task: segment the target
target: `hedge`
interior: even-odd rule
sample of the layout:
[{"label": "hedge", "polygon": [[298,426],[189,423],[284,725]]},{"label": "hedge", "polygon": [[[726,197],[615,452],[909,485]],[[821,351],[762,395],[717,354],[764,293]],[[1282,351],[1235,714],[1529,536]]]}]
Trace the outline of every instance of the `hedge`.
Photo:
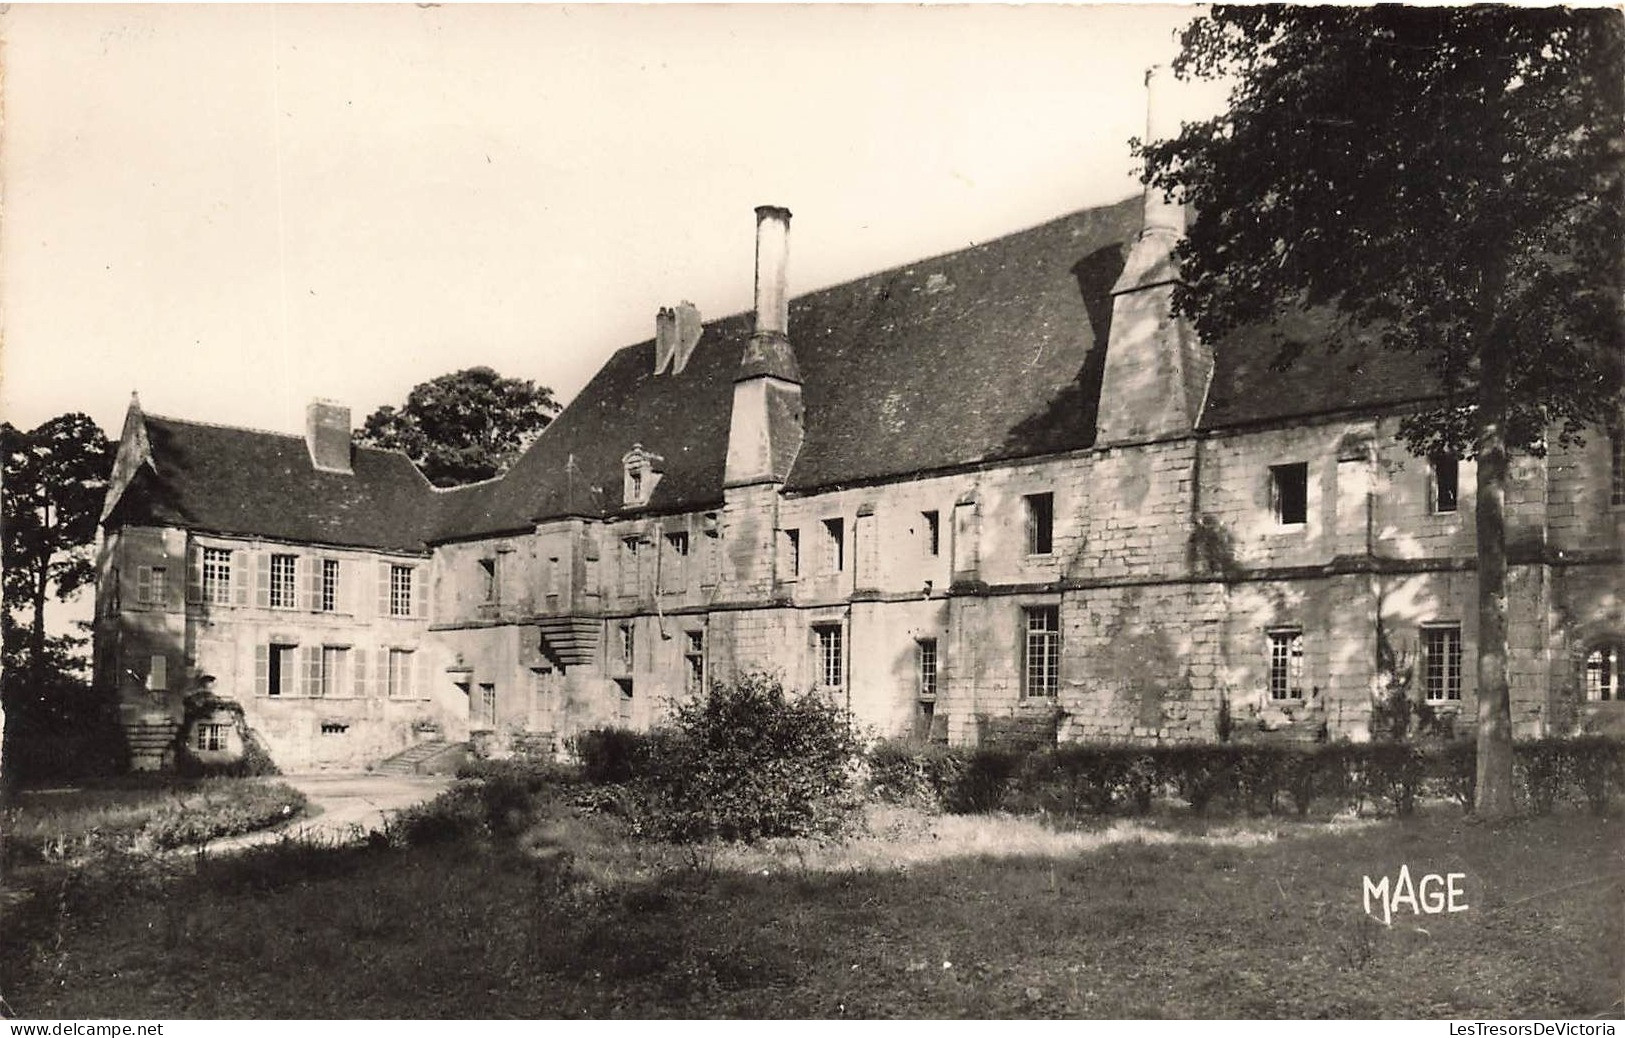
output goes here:
[{"label": "hedge", "polygon": [[[1254,814],[1292,812],[1303,816],[1316,806],[1331,811],[1374,808],[1402,816],[1411,815],[1420,796],[1451,799],[1471,810],[1475,772],[1475,750],[1472,742],[1327,744],[1306,747],[1232,743],[1149,746],[1074,744],[1036,751],[988,748],[965,749],[881,741],[868,752],[870,794],[883,802],[912,801],[959,814],[1000,810],[1068,816],[1111,813],[1144,814],[1157,797],[1178,797],[1200,814],[1217,805]],[[1516,790],[1524,810],[1544,814],[1560,803],[1576,803],[1601,813],[1625,785],[1625,743],[1600,736],[1527,741],[1515,745]]]}]

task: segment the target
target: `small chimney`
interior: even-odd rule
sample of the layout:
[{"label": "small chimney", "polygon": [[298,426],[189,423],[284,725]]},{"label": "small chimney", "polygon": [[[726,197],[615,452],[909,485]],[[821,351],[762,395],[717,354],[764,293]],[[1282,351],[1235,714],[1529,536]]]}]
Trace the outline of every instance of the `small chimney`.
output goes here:
[{"label": "small chimney", "polygon": [[317,399],[307,406],[306,442],[314,467],[321,471],[352,474],[350,412],[347,406],[332,401]]},{"label": "small chimney", "polygon": [[[1145,80],[1147,95],[1147,119],[1146,142],[1170,139],[1178,135],[1181,130],[1179,121],[1173,118],[1168,101],[1168,70],[1158,64],[1147,69]],[[1160,188],[1147,184],[1144,197],[1144,216],[1142,234],[1170,233],[1175,237],[1182,237],[1186,231],[1185,208],[1179,200],[1168,201]]]},{"label": "small chimney", "polygon": [[702,334],[703,330],[700,312],[694,304],[684,300],[675,308],[676,344],[672,365],[673,374],[680,374],[685,368]]},{"label": "small chimney", "polygon": [[676,313],[670,308],[663,307],[657,312],[656,322],[654,374],[660,376],[672,363],[678,342]]}]

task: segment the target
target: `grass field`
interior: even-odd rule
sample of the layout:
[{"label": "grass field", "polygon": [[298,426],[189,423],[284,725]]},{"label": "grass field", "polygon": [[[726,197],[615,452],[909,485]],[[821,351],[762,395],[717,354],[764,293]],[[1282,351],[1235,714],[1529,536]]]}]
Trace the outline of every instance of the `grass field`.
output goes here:
[{"label": "grass field", "polygon": [[[170,862],[167,878],[132,864],[35,875],[36,895],[11,910],[0,946],[0,992],[21,1017],[820,1017],[1620,1017],[1625,960],[1625,823],[1573,812],[1485,827],[1442,807],[1402,821],[1205,820],[1167,812],[1055,831],[1032,819],[927,815],[902,809],[873,809],[869,835],[840,845],[798,841],[689,849],[628,841],[610,821],[554,804],[523,838],[400,849],[382,845],[351,851],[282,844],[223,858]],[[1414,874],[1462,872],[1466,912],[1416,916],[1407,908],[1386,928],[1363,915],[1361,877],[1393,876],[1403,864]]]}]

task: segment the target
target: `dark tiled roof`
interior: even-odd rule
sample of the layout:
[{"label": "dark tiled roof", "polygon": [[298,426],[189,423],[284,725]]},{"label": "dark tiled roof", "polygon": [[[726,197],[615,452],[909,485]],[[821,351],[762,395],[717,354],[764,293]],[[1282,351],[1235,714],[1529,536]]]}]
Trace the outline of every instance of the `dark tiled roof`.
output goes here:
[{"label": "dark tiled roof", "polygon": [[174,525],[220,533],[347,546],[412,551],[423,551],[435,494],[404,454],[359,447],[352,449],[353,475],[315,470],[302,437],[196,423],[148,415],[145,419],[155,472],[143,470],[123,496],[111,518],[113,522]]},{"label": "dark tiled roof", "polygon": [[[986,244],[871,276],[791,301],[789,335],[803,384],[805,438],[785,486],[802,490],[1089,446],[1093,439],[1095,402],[1110,308],[1109,294],[1139,223],[1140,201],[1128,200],[1113,206],[1080,212]],[[666,461],[648,506],[652,512],[691,510],[720,506],[733,387],[753,324],[749,313],[709,322],[683,374],[654,376],[652,341],[620,350],[503,479],[463,498],[440,515],[438,535],[445,538],[523,528],[535,517],[614,514],[621,507],[621,458],[636,442]]]},{"label": "dark tiled roof", "polygon": [[[792,466],[777,435],[772,463],[795,492],[1080,449],[1092,446],[1113,292],[1141,221],[1141,200],[1076,213],[990,242],[792,299],[788,334],[801,384],[806,433]],[[733,393],[754,322],[748,313],[708,322],[684,372],[654,375],[654,340],[620,349],[502,479],[446,491],[432,490],[402,455],[356,448],[354,477],[314,471],[301,438],[151,418],[147,422],[161,481],[136,480],[119,512],[227,532],[372,547],[417,548],[429,542],[524,531],[538,520],[574,515],[600,518],[621,513],[622,458],[636,444],[662,459],[647,510],[658,514],[720,507]],[[1306,311],[1264,328],[1244,329],[1219,345],[1201,427],[1216,429],[1346,409],[1375,408],[1428,397],[1434,385],[1417,357],[1383,351],[1368,337],[1334,353],[1325,349],[1329,315]],[[775,395],[769,422],[780,431],[794,418]]]},{"label": "dark tiled roof", "polygon": [[1420,355],[1383,349],[1374,331],[1340,330],[1337,316],[1325,308],[1292,312],[1270,324],[1241,328],[1216,346],[1214,370],[1199,428],[1213,430],[1346,410],[1367,410],[1439,397],[1439,383]]}]

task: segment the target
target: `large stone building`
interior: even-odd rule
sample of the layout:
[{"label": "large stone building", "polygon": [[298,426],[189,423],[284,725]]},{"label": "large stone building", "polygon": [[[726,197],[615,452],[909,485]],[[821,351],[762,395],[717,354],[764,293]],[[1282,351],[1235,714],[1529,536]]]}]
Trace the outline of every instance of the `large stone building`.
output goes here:
[{"label": "large stone building", "polygon": [[[375,762],[421,739],[545,745],[583,727],[656,723],[669,699],[754,668],[839,700],[876,732],[970,742],[1021,732],[1036,738],[1196,740],[1266,728],[1328,738],[1367,738],[1375,703],[1398,688],[1442,717],[1473,713],[1476,622],[1472,463],[1411,457],[1395,437],[1399,420],[1434,394],[1417,360],[1368,345],[1328,352],[1317,313],[1205,344],[1169,316],[1182,211],[1151,197],[1072,214],[991,242],[792,299],[787,285],[788,211],[759,208],[755,312],[704,323],[689,304],[659,310],[652,340],[621,349],[503,478],[436,491],[399,455],[351,446],[345,408],[315,403],[303,438],[147,416],[132,402],[106,507],[98,592],[97,681],[118,689],[139,766],[161,765],[182,716],[181,696],[207,672],[284,769]],[[1583,447],[1516,459],[1508,501],[1513,722],[1520,736],[1617,724],[1625,624],[1625,438],[1594,433]],[[203,723],[185,735],[203,750],[227,746],[227,726]]]}]

